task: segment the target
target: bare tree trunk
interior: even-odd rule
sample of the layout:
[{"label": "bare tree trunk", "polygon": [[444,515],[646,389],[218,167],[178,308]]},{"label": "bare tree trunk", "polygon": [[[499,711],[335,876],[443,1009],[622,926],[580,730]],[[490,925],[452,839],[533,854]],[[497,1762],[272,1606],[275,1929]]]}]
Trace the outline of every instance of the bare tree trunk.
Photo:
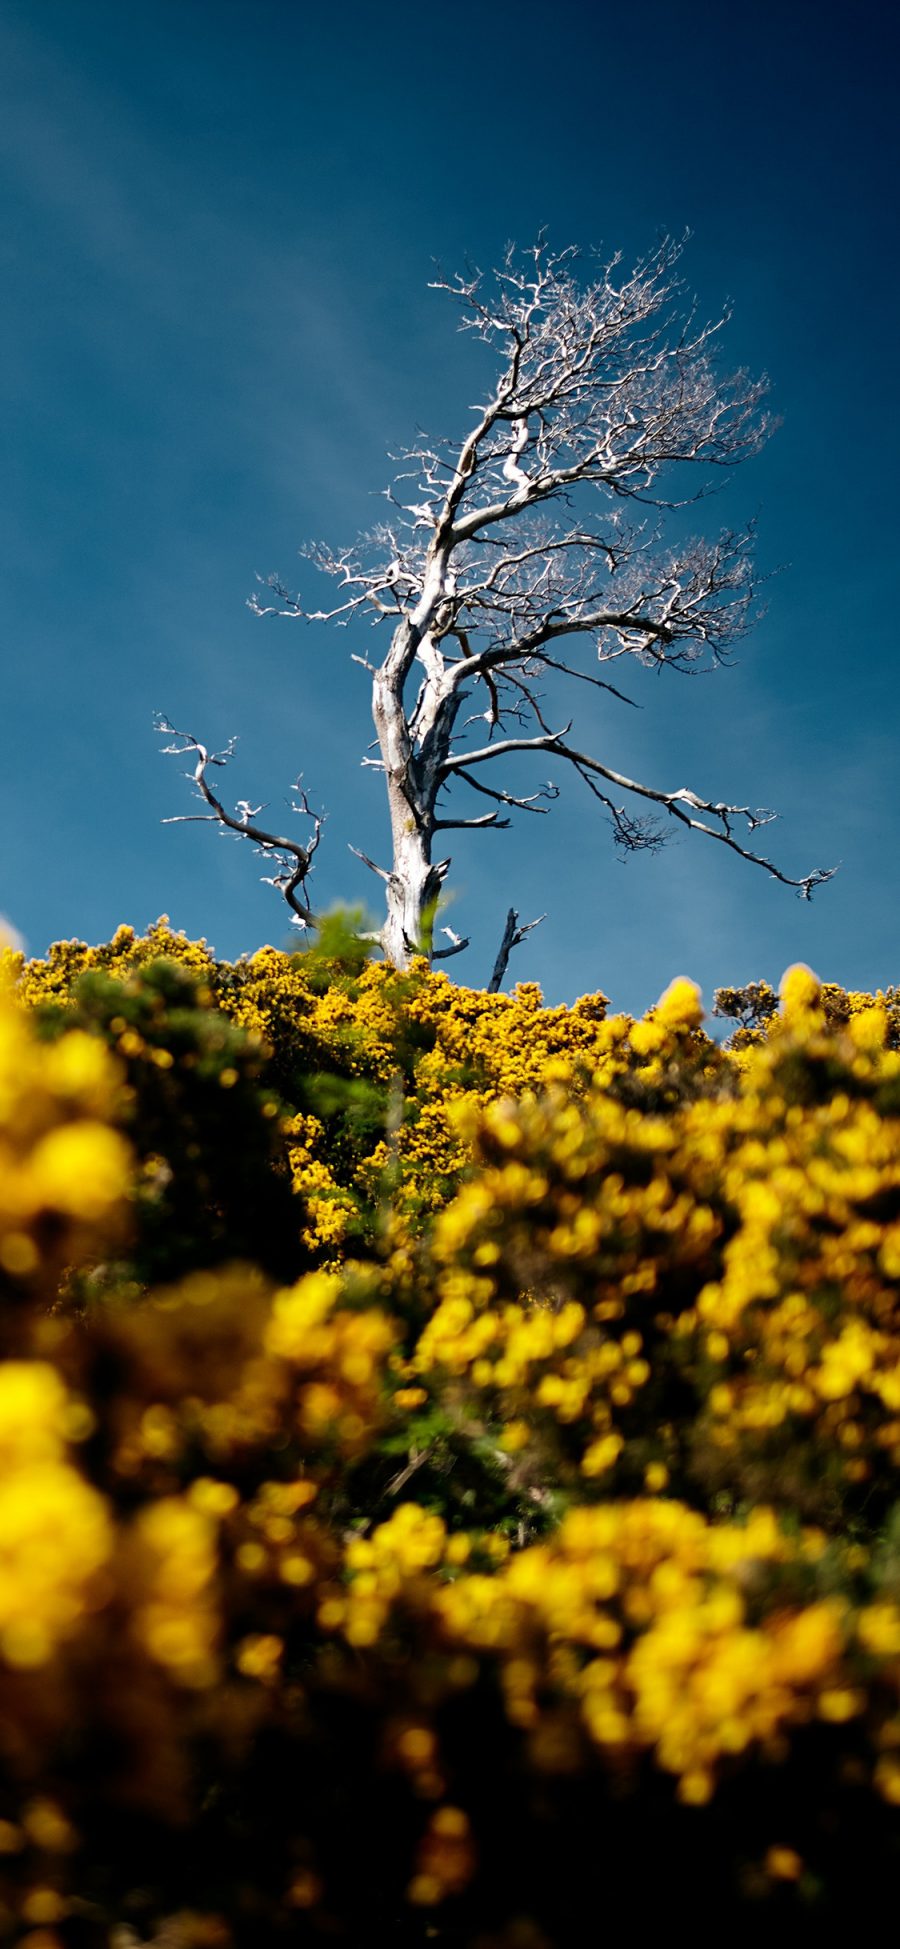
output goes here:
[{"label": "bare tree trunk", "polygon": [[381,936],[383,952],[392,965],[403,970],[418,953],[431,959],[433,926],[439,893],[450,861],[432,862],[435,787],[434,766],[415,755],[402,696],[405,667],[411,659],[407,628],[401,625],[383,669],[377,673],[373,686],[373,713],[387,789],[392,841],[391,872],[382,872],[386,888],[387,916]]},{"label": "bare tree trunk", "polygon": [[406,968],[417,953],[431,958],[434,915],[442,878],[441,870],[431,863],[431,836],[420,827],[408,811],[398,830],[395,825],[393,837],[393,868],[386,882],[387,916],[381,937],[382,946],[387,960],[398,969]]}]

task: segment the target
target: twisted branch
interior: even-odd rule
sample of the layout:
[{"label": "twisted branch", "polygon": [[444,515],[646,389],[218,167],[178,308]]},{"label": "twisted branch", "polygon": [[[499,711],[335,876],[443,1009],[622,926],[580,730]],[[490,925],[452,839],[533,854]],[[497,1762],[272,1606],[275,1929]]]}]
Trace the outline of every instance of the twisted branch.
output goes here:
[{"label": "twisted branch", "polygon": [[212,752],[193,735],[179,730],[161,713],[156,713],[156,730],[179,741],[162,747],[164,755],[192,755],[196,757],[195,769],[185,775],[191,779],[199,796],[211,809],[205,814],[172,815],[162,820],[163,824],[210,821],[241,838],[252,840],[259,854],[272,857],[279,862],[279,869],[273,876],[264,876],[264,883],[275,886],[282,893],[298,924],[304,927],[315,927],[318,923],[312,908],[297,895],[310,872],[313,856],[320,843],[324,817],[313,812],[299,777],[291,789],[298,801],[293,808],[313,821],[313,833],[306,846],[287,837],[271,833],[254,822],[265,806],[251,807],[247,801],[238,801],[235,814],[229,813],[209,784],[206,772],[211,765],[224,766],[233,757],[237,739],[232,739],[222,752]]}]

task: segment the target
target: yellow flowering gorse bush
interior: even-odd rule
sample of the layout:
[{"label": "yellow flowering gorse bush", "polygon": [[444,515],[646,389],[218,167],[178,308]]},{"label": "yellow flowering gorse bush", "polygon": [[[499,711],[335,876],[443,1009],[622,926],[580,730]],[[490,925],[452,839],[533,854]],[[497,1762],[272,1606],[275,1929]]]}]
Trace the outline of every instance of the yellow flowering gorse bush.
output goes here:
[{"label": "yellow flowering gorse bush", "polygon": [[[0,1236],[6,1310],[0,1384],[0,1918],[40,1949],[116,1949],[124,1925],[146,1940],[162,1922],[185,1945],[325,1939],[570,1944],[595,1867],[568,1852],[567,1835],[594,1834],[605,1876],[651,1920],[705,1868],[710,1903],[797,1902],[837,1915],[861,1858],[888,1889],[900,1840],[900,1380],[900,1065],[888,1002],[855,998],[843,1013],[807,969],[788,972],[779,1011],[725,1050],[704,1034],[699,991],[678,979],[643,1021],[606,1016],[602,997],[548,1011],[533,988],[479,997],[419,968],[408,978],[370,964],[334,974],[270,949],[232,970],[160,927],[142,944],[124,929],[105,950],[66,945],[20,975],[0,1014]],[[272,1159],[296,1205],[294,1277],[189,1252],[183,1273],[149,1289],[127,1252],[129,1192],[141,1178],[123,1132],[163,1078],[208,1064],[210,1091],[236,1089],[244,1050],[150,991],[151,1033],[128,1026],[144,993],[133,984],[164,948],[271,1069],[260,1113],[280,1134]],[[113,980],[94,1033],[58,1018],[79,975]],[[635,1894],[647,1850],[657,1873]],[[714,1861],[702,1822],[716,1818]]]}]

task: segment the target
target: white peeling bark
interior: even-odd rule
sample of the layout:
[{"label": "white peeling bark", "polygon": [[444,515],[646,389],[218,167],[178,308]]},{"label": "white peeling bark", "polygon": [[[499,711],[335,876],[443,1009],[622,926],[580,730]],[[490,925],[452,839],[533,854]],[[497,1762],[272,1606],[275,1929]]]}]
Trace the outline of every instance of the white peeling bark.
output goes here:
[{"label": "white peeling bark", "polygon": [[[387,790],[392,846],[392,867],[385,876],[387,915],[380,939],[387,960],[403,970],[417,954],[431,958],[434,916],[449,861],[432,862],[435,804],[449,743],[449,724],[446,737],[438,734],[442,705],[443,659],[427,638],[416,640],[417,632],[404,623],[398,627],[389,653],[373,682],[373,714]],[[404,706],[403,687],[412,659],[417,655],[428,671],[427,694],[420,701],[414,750],[409,716]],[[455,700],[448,698],[444,707],[447,715],[455,714]]]},{"label": "white peeling bark", "polygon": [[418,953],[431,959],[434,916],[443,874],[430,860],[430,844],[427,836],[409,820],[407,827],[393,837],[393,868],[386,883],[387,917],[380,937],[384,953],[393,966],[403,970]]}]

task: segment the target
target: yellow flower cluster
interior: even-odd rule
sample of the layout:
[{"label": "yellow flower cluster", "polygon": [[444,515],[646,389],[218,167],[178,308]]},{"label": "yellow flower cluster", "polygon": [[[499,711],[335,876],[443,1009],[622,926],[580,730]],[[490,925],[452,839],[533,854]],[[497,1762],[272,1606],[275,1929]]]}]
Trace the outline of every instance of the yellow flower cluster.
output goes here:
[{"label": "yellow flower cluster", "polygon": [[703,1286],[678,1327],[708,1364],[707,1429],[720,1452],[754,1452],[759,1468],[802,1450],[803,1484],[792,1474],[791,1493],[814,1504],[817,1484],[869,1485],[884,1495],[900,1458],[900,1322],[898,1315],[900,1168],[900,1055],[886,1048],[886,1013],[878,1004],[852,1012],[842,1033],[828,1029],[820,986],[807,969],[795,969],[783,983],[782,1010],[765,1043],[743,1056],[740,1094],[733,1107],[711,1107],[701,1137],[718,1166],[732,1221],[719,1275]]},{"label": "yellow flower cluster", "polygon": [[95,1324],[96,1344],[107,1345],[121,1372],[118,1390],[108,1409],[111,1464],[118,1480],[134,1482],[146,1476],[158,1491],[161,1484],[173,1485],[187,1455],[199,1453],[216,1465],[277,1440],[289,1416],[290,1381],[281,1363],[266,1357],[262,1342],[271,1307],[271,1287],[255,1270],[234,1265],[215,1272],[194,1272],[172,1287],[159,1289],[135,1305],[115,1310]]},{"label": "yellow flower cluster", "polygon": [[470,1880],[475,1866],[475,1852],[469,1819],[463,1809],[445,1804],[434,1811],[419,1845],[416,1872],[409,1885],[407,1895],[412,1904],[430,1907],[464,1888]]},{"label": "yellow flower cluster", "polygon": [[263,1342],[266,1353],[289,1363],[297,1380],[297,1419],[303,1435],[312,1443],[334,1442],[347,1454],[367,1445],[382,1419],[385,1363],[397,1340],[395,1324],[375,1305],[363,1305],[357,1310],[347,1309],[341,1276],[323,1272],[306,1275],[292,1288],[277,1292]]},{"label": "yellow flower cluster", "polygon": [[292,1136],[299,1125],[303,1129],[302,1142],[288,1144],[288,1158],[293,1189],[304,1201],[308,1218],[300,1234],[304,1244],[325,1254],[329,1260],[336,1258],[346,1238],[349,1226],[358,1210],[351,1194],[339,1181],[331,1167],[321,1155],[315,1155],[314,1146],[324,1144],[324,1127],[318,1118],[298,1116],[287,1121],[287,1133]]},{"label": "yellow flower cluster", "polygon": [[119,1374],[116,1396],[104,1407],[109,1464],[118,1483],[145,1484],[155,1493],[175,1485],[188,1462],[203,1457],[212,1469],[240,1467],[251,1456],[290,1447],[315,1456],[360,1454],[373,1441],[389,1410],[388,1359],[395,1347],[396,1327],[377,1305],[363,1303],[369,1287],[360,1273],[351,1306],[341,1277],[323,1272],[306,1275],[295,1286],[275,1291],[252,1269],[234,1265],[215,1272],[190,1274],[178,1284],[145,1297],[139,1305],[114,1310],[95,1323],[93,1343],[115,1361]]},{"label": "yellow flower cluster", "polygon": [[[890,1490],[890,1470],[900,1462],[900,1324],[897,1301],[900,1243],[900,1055],[885,1049],[883,1009],[856,1010],[843,1032],[826,1027],[816,978],[798,968],[785,980],[782,1012],[767,1039],[729,1059],[727,1086],[677,1101],[668,1111],[624,1103],[605,1078],[574,1099],[556,1085],[539,1097],[489,1105],[472,1128],[478,1170],[435,1223],[436,1298],[411,1362],[421,1379],[463,1379],[516,1429],[554,1419],[566,1433],[565,1448],[588,1478],[660,1486],[676,1464],[696,1480],[716,1478],[779,1494],[822,1516],[840,1483]],[[684,1036],[696,1034],[696,993],[689,983],[676,983],[646,1024],[631,1027],[652,1030],[654,1061],[670,1071]],[[689,1429],[672,1430],[671,1396],[688,1381],[696,1402]]]},{"label": "yellow flower cluster", "polygon": [[691,1182],[688,1156],[682,1152],[673,1120],[626,1107],[606,1091],[594,1088],[576,1102],[556,1086],[539,1099],[499,1103],[485,1111],[475,1138],[481,1169],[436,1222],[434,1237],[439,1297],[419,1339],[413,1366],[423,1377],[434,1371],[467,1376],[480,1394],[500,1396],[504,1417],[552,1418],[570,1430],[586,1476],[601,1477],[613,1466],[623,1446],[619,1424],[651,1380],[651,1356],[675,1288],[703,1277],[722,1219]]},{"label": "yellow flower cluster", "polygon": [[214,1684],[220,1672],[216,1653],[220,1619],[213,1586],[217,1568],[216,1523],[211,1513],[183,1497],[163,1497],[141,1510],[127,1543],[129,1575],[134,1581],[132,1628],[140,1645],[178,1684],[203,1689]]},{"label": "yellow flower cluster", "polygon": [[[236,1547],[233,1561],[242,1575],[258,1584],[277,1584],[287,1588],[291,1595],[309,1590],[311,1595],[333,1569],[337,1552],[323,1525],[304,1515],[319,1493],[318,1484],[305,1475],[286,1481],[264,1480],[256,1494],[239,1506],[235,1525]],[[271,1682],[283,1651],[283,1639],[274,1633],[251,1634],[239,1647],[236,1664],[243,1673]],[[220,1494],[224,1485],[216,1484],[209,1486]],[[191,1497],[196,1501],[196,1485]]]},{"label": "yellow flower cluster", "polygon": [[441,1516],[424,1510],[414,1503],[403,1503],[388,1521],[376,1527],[370,1538],[352,1538],[347,1545],[344,1560],[350,1580],[346,1595],[328,1589],[320,1606],[319,1621],[325,1630],[340,1627],[350,1643],[359,1646],[375,1643],[396,1599],[402,1591],[408,1603],[416,1592],[421,1603],[427,1601],[429,1586],[427,1574],[443,1562],[447,1532]]},{"label": "yellow flower cluster", "polygon": [[52,1292],[54,1279],[64,1267],[110,1235],[111,1222],[123,1212],[131,1178],[131,1154],[124,1140],[107,1122],[116,1108],[121,1084],[118,1069],[100,1041],[75,1029],[52,1043],[38,1041],[25,1011],[14,1000],[6,979],[0,986],[0,1282]]},{"label": "yellow flower cluster", "polygon": [[45,1362],[8,1360],[0,1365],[0,1661],[20,1670],[44,1665],[76,1630],[104,1594],[100,1574],[113,1552],[113,1529],[106,1503],[84,1480],[69,1458],[70,1441],[91,1431],[91,1413],[67,1392],[56,1370]]},{"label": "yellow flower cluster", "polygon": [[[351,1540],[344,1556],[349,1583],[343,1599],[327,1591],[319,1613],[324,1630],[339,1630],[356,1648],[374,1645],[387,1628],[431,1628],[455,1655],[444,1669],[448,1688],[475,1676],[460,1652],[497,1658],[508,1718],[528,1734],[536,1763],[553,1768],[565,1753],[577,1763],[578,1727],[618,1768],[651,1751],[661,1769],[678,1777],[680,1798],[695,1805],[711,1797],[718,1769],[754,1747],[772,1760],[784,1759],[786,1733],[817,1720],[831,1727],[859,1717],[867,1708],[865,1653],[895,1664],[900,1652],[900,1608],[885,1601],[854,1615],[849,1604],[831,1596],[796,1598],[797,1573],[810,1588],[826,1542],[819,1531],[786,1536],[771,1509],[759,1508],[742,1524],[712,1523],[677,1501],[645,1499],[571,1510],[551,1540],[511,1554],[498,1550],[492,1572],[467,1569],[473,1539],[448,1535],[440,1518],[407,1504],[368,1538]],[[427,1727],[403,1728],[398,1757],[440,1784],[434,1735]]]},{"label": "yellow flower cluster", "polygon": [[75,981],[85,973],[101,970],[118,979],[126,979],[135,968],[162,957],[176,961],[203,981],[213,981],[215,966],[214,958],[205,941],[192,941],[182,932],[175,933],[170,929],[167,915],[162,915],[141,938],[131,926],[121,925],[110,942],[93,947],[77,939],[53,943],[45,960],[25,961],[21,954],[7,953],[8,966],[18,974],[19,993],[25,1004],[32,1007],[51,999],[68,999]]}]

